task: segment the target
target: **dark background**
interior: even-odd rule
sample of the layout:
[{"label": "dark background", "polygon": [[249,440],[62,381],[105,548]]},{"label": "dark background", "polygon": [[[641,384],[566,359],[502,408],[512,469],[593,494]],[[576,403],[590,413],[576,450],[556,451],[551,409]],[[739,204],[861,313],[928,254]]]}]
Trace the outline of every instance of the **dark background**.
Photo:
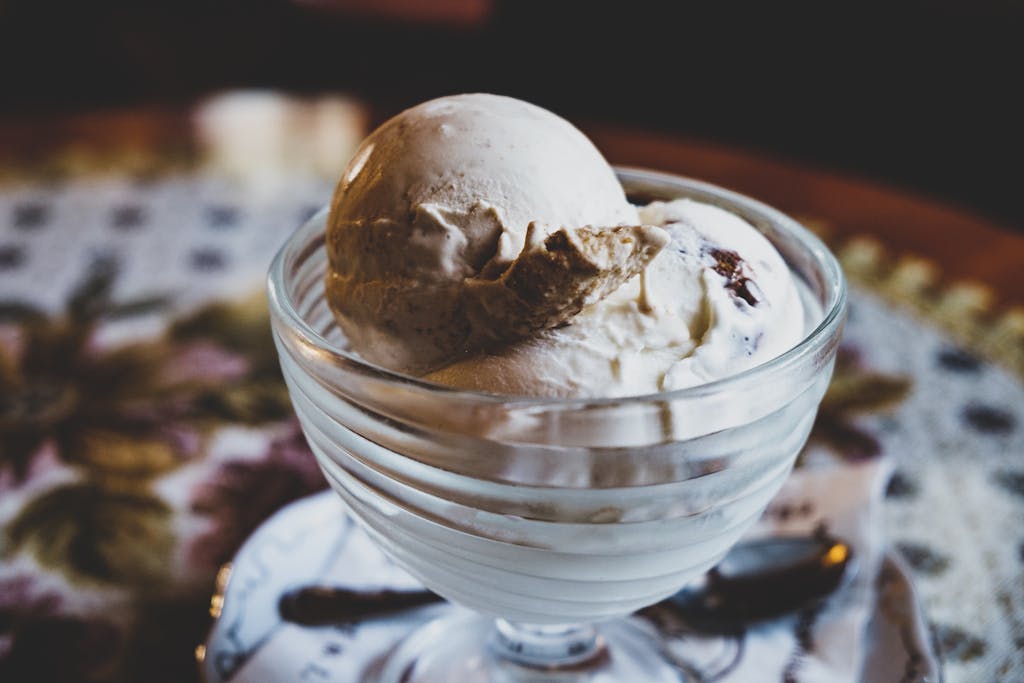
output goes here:
[{"label": "dark background", "polygon": [[489,91],[524,97],[574,120],[622,123],[736,145],[896,185],[984,214],[1016,229],[1024,229],[1020,93],[1024,88],[1024,0],[893,2],[671,2],[479,1],[486,15],[437,17],[392,8],[384,13],[367,1],[321,0],[319,6],[279,0],[95,0],[0,0],[0,116],[24,116],[151,103],[178,104],[212,91],[230,87],[272,87],[301,92],[345,91],[368,97],[381,117],[420,100],[459,91]]}]

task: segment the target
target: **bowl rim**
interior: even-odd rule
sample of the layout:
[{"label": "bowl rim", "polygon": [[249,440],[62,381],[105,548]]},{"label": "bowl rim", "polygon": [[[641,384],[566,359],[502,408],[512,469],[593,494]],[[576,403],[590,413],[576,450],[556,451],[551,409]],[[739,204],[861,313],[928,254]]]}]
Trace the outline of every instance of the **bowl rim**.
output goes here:
[{"label": "bowl rim", "polygon": [[758,200],[714,184],[677,174],[629,166],[612,166],[618,178],[625,183],[673,184],[718,200],[727,209],[741,207],[766,219],[795,238],[821,268],[822,280],[832,283],[833,296],[819,324],[798,343],[778,356],[740,372],[702,384],[670,391],[617,397],[539,397],[493,393],[456,388],[398,372],[366,361],[354,353],[333,344],[311,326],[298,312],[289,296],[285,278],[286,266],[325,242],[324,228],[328,206],[324,206],[289,236],[275,255],[267,274],[267,295],[273,320],[284,323],[306,345],[315,349],[320,357],[375,379],[453,399],[520,407],[572,407],[674,401],[698,398],[737,390],[748,384],[754,386],[765,377],[783,373],[826,346],[844,324],[848,302],[847,281],[837,259],[820,238],[790,216]]}]

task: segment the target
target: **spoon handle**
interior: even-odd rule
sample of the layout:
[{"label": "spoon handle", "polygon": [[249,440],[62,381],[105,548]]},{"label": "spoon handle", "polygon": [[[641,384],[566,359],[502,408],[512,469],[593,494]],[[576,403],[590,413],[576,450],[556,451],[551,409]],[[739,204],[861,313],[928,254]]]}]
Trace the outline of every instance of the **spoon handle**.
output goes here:
[{"label": "spoon handle", "polygon": [[350,623],[365,618],[381,616],[414,608],[420,606],[443,601],[441,597],[429,591],[394,591],[390,590],[364,591],[324,586],[305,586],[286,592],[279,601],[279,612],[286,621],[309,626]]},{"label": "spoon handle", "polygon": [[[706,574],[700,582],[686,587],[657,604],[642,610],[641,615],[660,621],[681,619],[702,631],[731,630],[738,625],[776,617],[822,600],[850,579],[855,567],[850,547],[839,539],[818,535],[768,538],[743,542],[732,549],[719,565]],[[309,626],[352,623],[363,619],[386,615],[441,601],[441,597],[427,590],[399,591],[388,590],[364,591],[331,586],[311,585],[287,591],[279,600],[279,612],[285,621]]]}]

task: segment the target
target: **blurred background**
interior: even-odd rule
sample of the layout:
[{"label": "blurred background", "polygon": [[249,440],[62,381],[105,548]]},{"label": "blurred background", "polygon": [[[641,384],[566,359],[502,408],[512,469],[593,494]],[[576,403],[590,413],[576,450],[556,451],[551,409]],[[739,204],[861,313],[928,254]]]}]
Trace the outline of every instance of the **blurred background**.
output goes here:
[{"label": "blurred background", "polygon": [[578,122],[610,123],[684,135],[865,177],[978,213],[1020,231],[1024,225],[1024,203],[1020,202],[1022,46],[1024,3],[1019,0],[901,0],[886,2],[743,1],[659,3],[514,0],[133,0],[0,0],[0,118],[16,121],[129,106],[183,106],[209,93],[236,88],[272,88],[300,94],[347,93],[369,101],[375,121],[419,100],[460,91],[490,91],[529,99]]},{"label": "blurred background", "polygon": [[249,653],[200,645],[224,606],[225,563],[274,511],[326,485],[304,443],[278,370],[262,288],[269,261],[286,235],[324,204],[353,150],[372,125],[416,102],[455,92],[488,91],[533,100],[581,126],[610,160],[694,176],[756,197],[802,220],[833,246],[854,286],[855,313],[814,438],[853,467],[890,455],[897,470],[886,493],[886,524],[921,588],[930,628],[945,654],[950,682],[1024,679],[1024,538],[1024,387],[1024,203],[1021,199],[1024,0],[765,1],[399,0],[0,0],[0,682],[175,683],[198,681],[197,658],[232,671]]}]

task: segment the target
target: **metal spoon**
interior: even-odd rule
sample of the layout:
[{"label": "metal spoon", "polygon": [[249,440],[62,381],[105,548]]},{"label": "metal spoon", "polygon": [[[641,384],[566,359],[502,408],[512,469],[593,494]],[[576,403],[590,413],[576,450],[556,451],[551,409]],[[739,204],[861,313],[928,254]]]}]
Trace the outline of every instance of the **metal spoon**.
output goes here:
[{"label": "metal spoon", "polygon": [[[701,582],[686,587],[670,597],[639,612],[664,629],[679,629],[678,620],[693,630],[704,632],[729,632],[741,625],[768,619],[803,608],[828,596],[851,577],[855,569],[852,551],[847,543],[820,533],[813,536],[773,537],[743,542],[734,547],[718,565],[706,574]],[[350,623],[390,614],[441,601],[441,597],[429,591],[361,591],[332,586],[310,585],[288,591],[279,600],[279,610],[283,620],[309,626]]]},{"label": "metal spoon", "polygon": [[701,633],[733,633],[750,624],[775,618],[806,608],[822,600],[851,580],[857,568],[851,547],[831,536],[804,536],[772,537],[744,542],[734,547],[719,564],[698,580],[668,598],[641,611],[641,615],[655,622],[662,634],[692,630]]}]

